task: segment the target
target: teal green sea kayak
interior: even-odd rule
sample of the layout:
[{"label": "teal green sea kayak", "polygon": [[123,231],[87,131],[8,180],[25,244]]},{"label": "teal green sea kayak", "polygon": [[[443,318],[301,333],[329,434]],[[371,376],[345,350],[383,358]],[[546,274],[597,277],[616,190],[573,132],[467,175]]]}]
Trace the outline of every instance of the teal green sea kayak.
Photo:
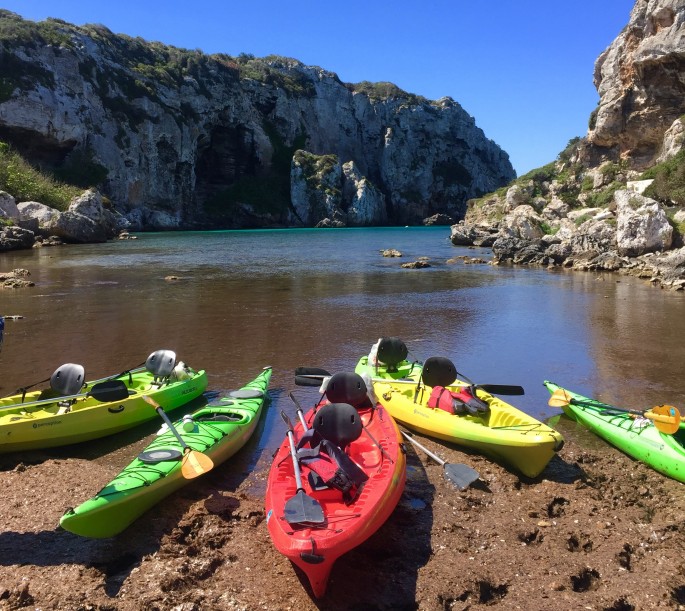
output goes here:
[{"label": "teal green sea kayak", "polygon": [[[67,510],[60,521],[60,526],[66,530],[85,537],[98,538],[112,537],[121,532],[142,514],[161,500],[190,481],[183,477],[181,468],[182,448],[172,431],[168,430],[160,434],[128,465],[111,481],[93,497],[75,508]],[[228,459],[244,446],[256,429],[263,407],[268,397],[267,390],[272,371],[271,367],[266,367],[256,379],[213,404],[202,407],[191,414],[192,421],[186,416],[172,423],[190,450],[202,453],[211,458],[215,466]]]},{"label": "teal green sea kayak", "polygon": [[561,389],[568,395],[570,402],[562,407],[566,415],[582,424],[587,428],[628,455],[648,465],[657,471],[681,482],[685,482],[685,429],[682,423],[674,434],[663,433],[654,425],[654,421],[643,417],[639,417],[622,408],[618,408],[564,389],[553,382],[545,381],[544,384],[551,394]]}]

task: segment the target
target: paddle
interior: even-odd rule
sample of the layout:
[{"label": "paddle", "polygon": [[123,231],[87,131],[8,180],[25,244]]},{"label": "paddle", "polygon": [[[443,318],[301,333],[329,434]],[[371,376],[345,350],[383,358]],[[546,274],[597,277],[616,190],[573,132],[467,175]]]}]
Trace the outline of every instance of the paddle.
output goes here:
[{"label": "paddle", "polygon": [[281,416],[288,428],[287,432],[297,489],[296,494],[287,501],[284,508],[284,515],[285,519],[290,525],[307,524],[319,524],[325,521],[323,509],[317,500],[307,495],[303,489],[299,465],[296,453],[292,423],[285,412],[281,410]]},{"label": "paddle", "polygon": [[60,396],[21,403],[11,404],[0,407],[0,410],[15,408],[21,408],[45,404],[52,404],[74,399],[91,397],[100,402],[114,402],[121,401],[129,397],[128,389],[124,382],[114,380],[94,385],[89,392],[65,396]]},{"label": "paddle", "polygon": [[[326,377],[330,377],[331,374],[321,369],[316,368],[298,367],[296,370],[295,384],[301,386],[319,386],[321,381]],[[491,394],[516,396],[525,394],[524,387],[517,385],[481,384],[475,384],[476,388],[480,389]],[[372,378],[372,382],[407,384],[417,385],[417,380],[381,378]],[[472,384],[463,374],[459,374],[467,384]],[[463,384],[456,384],[461,386]]]},{"label": "paddle", "polygon": [[176,438],[183,449],[184,453],[182,461],[182,474],[184,478],[191,479],[199,476],[211,470],[214,466],[213,462],[209,457],[202,453],[191,449],[185,442],[172,423],[168,416],[157,402],[151,396],[143,395],[143,399],[157,411]]},{"label": "paddle", "polygon": [[447,463],[415,440],[405,431],[401,431],[403,436],[414,445],[424,451],[430,457],[443,467],[445,475],[458,489],[462,490],[466,488],[480,477],[478,472],[467,465],[461,464]]},{"label": "paddle", "polygon": [[616,413],[625,413],[646,418],[653,421],[654,425],[660,432],[671,435],[675,434],[679,430],[681,419],[680,412],[676,407],[667,405],[656,406],[647,410],[637,410],[618,407],[593,401],[584,401],[573,398],[568,392],[560,388],[553,392],[548,402],[551,407],[564,407],[570,404]]},{"label": "paddle", "polygon": [[304,413],[302,408],[300,404],[293,394],[294,393],[290,392],[289,397],[295,405],[297,409],[297,414],[299,419],[302,424],[303,428],[305,431],[309,428],[304,417]]},{"label": "paddle", "polygon": [[[475,387],[491,394],[508,395],[524,395],[525,393],[523,386],[513,385],[483,384],[473,384],[469,381],[462,374],[458,374],[464,379],[465,384],[459,383],[448,385],[451,386],[464,386],[471,385]],[[373,382],[407,384],[416,385],[418,381],[414,380],[399,379],[377,378],[372,378]]]}]

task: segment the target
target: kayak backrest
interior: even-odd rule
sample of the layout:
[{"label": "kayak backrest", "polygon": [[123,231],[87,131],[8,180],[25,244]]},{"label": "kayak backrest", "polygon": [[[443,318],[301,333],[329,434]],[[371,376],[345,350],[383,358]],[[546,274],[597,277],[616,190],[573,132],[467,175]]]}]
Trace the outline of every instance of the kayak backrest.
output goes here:
[{"label": "kayak backrest", "polygon": [[66,363],[59,367],[52,375],[50,379],[50,386],[52,390],[58,396],[69,396],[77,394],[83,388],[85,380],[85,371],[82,365],[71,363]]},{"label": "kayak backrest", "polygon": [[330,403],[347,403],[358,409],[370,406],[370,401],[366,384],[359,374],[346,372],[344,373],[337,373],[330,377],[326,386],[325,394]]},{"label": "kayak backrest", "polygon": [[170,350],[158,350],[149,355],[145,363],[146,370],[153,375],[153,383],[159,385],[165,383],[173,371],[176,363],[176,355],[174,351]]},{"label": "kayak backrest", "polygon": [[408,354],[408,350],[406,345],[401,339],[394,337],[384,337],[379,340],[377,351],[377,360],[386,365],[388,371],[397,371],[397,365],[406,359]]},{"label": "kayak backrest", "polygon": [[433,387],[438,386],[448,386],[454,383],[457,378],[457,372],[454,364],[448,357],[430,357],[424,362],[422,373],[422,380],[425,386]]},{"label": "kayak backrest", "polygon": [[312,428],[324,439],[328,440],[343,449],[362,434],[362,423],[361,418],[356,408],[347,403],[328,403],[317,411],[312,424]]}]

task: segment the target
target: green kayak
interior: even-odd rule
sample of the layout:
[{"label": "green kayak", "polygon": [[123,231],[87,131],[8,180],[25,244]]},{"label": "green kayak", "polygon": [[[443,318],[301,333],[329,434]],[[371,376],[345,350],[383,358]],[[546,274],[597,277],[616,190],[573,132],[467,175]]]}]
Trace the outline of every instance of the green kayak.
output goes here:
[{"label": "green kayak", "polygon": [[[169,428],[162,432],[128,465],[110,482],[92,498],[75,508],[67,510],[60,521],[60,526],[66,530],[85,537],[98,538],[112,537],[121,532],[142,514],[161,500],[190,481],[182,475],[182,446]],[[268,395],[267,390],[272,371],[271,367],[266,367],[255,379],[238,390],[229,392],[228,396],[206,406],[174,422],[174,426],[190,450],[207,455],[216,466],[228,459],[244,446],[255,430]]]},{"label": "green kayak", "polygon": [[673,435],[659,430],[652,419],[640,416],[636,411],[612,406],[567,390],[547,380],[543,383],[551,394],[561,390],[568,396],[568,403],[561,406],[567,416],[579,422],[603,439],[633,458],[645,463],[657,471],[681,482],[685,482],[685,429],[682,422]]}]

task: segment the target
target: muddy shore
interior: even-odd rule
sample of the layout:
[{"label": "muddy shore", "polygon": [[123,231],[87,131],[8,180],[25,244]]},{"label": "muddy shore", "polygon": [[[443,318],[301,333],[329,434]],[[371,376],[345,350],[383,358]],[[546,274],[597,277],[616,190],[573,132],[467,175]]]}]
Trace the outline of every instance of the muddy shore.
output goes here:
[{"label": "muddy shore", "polygon": [[[409,475],[406,490],[393,516],[371,539],[336,562],[325,598],[315,601],[291,564],[273,549],[264,521],[263,492],[270,456],[264,456],[252,473],[237,471],[228,462],[170,497],[117,537],[104,540],[83,539],[56,526],[66,508],[87,499],[114,475],[118,467],[70,455],[64,450],[1,457],[0,464],[2,531],[0,538],[0,609],[147,610],[197,611],[206,609],[361,610],[381,609],[464,610],[484,607],[506,609],[685,609],[684,487],[604,444],[564,417],[556,423],[567,443],[538,479],[525,480],[490,460],[426,438],[417,438],[450,463],[466,463],[480,472],[482,479],[465,491],[458,491],[443,475],[442,467],[408,448]],[[78,477],[87,468],[87,479]]]}]

